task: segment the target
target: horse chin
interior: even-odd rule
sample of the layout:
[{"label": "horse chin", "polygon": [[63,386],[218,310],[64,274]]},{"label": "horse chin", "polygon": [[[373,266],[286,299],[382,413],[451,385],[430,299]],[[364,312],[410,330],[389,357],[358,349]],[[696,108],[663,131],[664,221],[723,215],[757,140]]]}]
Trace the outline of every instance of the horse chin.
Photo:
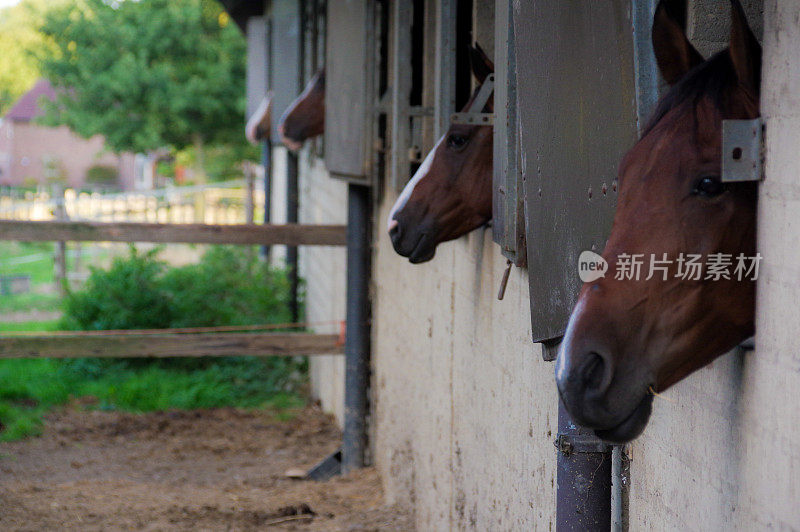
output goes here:
[{"label": "horse chin", "polygon": [[281,140],[285,147],[291,151],[298,151],[303,147],[303,142],[294,140],[282,135]]},{"label": "horse chin", "polygon": [[616,426],[606,429],[595,429],[595,434],[601,439],[608,442],[620,444],[630,442],[641,434],[648,423],[652,410],[653,395],[647,394],[629,416]]},{"label": "horse chin", "polygon": [[434,241],[431,246],[428,239],[425,234],[408,256],[409,262],[413,264],[420,264],[431,260],[434,258],[436,251],[436,244]]},{"label": "horse chin", "polygon": [[414,253],[409,257],[409,262],[412,264],[418,264],[422,263],[427,262],[433,259],[435,255],[435,247],[430,250],[420,254]]}]

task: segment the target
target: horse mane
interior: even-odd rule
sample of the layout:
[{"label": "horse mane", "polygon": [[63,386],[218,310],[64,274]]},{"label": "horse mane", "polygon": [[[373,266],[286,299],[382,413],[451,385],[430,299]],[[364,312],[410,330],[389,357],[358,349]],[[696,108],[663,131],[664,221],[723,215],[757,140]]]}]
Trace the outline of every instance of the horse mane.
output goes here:
[{"label": "horse mane", "polygon": [[730,90],[738,84],[738,79],[728,49],[724,49],[690,71],[660,99],[654,112],[643,131],[642,136],[646,136],[669,111],[689,102],[696,108],[704,98],[708,98],[714,105],[720,113],[724,113],[728,107]]}]

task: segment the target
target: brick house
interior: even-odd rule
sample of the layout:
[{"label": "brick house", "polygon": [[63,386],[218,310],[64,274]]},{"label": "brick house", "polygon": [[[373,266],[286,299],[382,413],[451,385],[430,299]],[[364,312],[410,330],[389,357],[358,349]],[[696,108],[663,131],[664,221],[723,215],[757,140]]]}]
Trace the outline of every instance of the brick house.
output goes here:
[{"label": "brick house", "polygon": [[116,189],[129,190],[136,188],[137,166],[141,174],[141,164],[137,164],[135,155],[131,153],[115,154],[105,150],[103,136],[97,135],[87,140],[77,135],[65,126],[49,127],[35,123],[35,119],[43,114],[40,103],[43,98],[53,100],[56,94],[49,81],[43,79],[38,81],[32,89],[22,96],[0,120],[0,185],[11,186],[32,186],[62,179],[67,186],[80,188],[92,186],[86,184],[87,172],[94,166],[105,166],[117,169],[117,182],[112,184]]}]

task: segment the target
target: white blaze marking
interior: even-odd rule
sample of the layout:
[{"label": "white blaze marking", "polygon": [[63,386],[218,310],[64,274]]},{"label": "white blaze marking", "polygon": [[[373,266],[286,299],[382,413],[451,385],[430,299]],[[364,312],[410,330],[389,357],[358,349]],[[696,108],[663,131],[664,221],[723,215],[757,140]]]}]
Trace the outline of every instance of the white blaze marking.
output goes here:
[{"label": "white blaze marking", "polygon": [[429,172],[436,150],[444,139],[444,135],[436,144],[427,155],[414,175],[404,188],[391,210],[388,216],[387,225],[387,230],[390,231],[397,223],[393,224],[394,216],[404,207],[411,196],[416,186]]}]

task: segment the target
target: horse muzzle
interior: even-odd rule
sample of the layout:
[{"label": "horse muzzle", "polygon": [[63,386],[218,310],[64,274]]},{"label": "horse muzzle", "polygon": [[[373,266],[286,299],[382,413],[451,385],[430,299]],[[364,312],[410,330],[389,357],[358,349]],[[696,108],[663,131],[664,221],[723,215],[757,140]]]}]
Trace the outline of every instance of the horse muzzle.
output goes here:
[{"label": "horse muzzle", "polygon": [[627,442],[637,437],[644,429],[650,417],[653,396],[649,392],[650,382],[642,366],[620,363],[632,357],[625,356],[613,333],[615,324],[608,322],[607,314],[598,312],[596,306],[593,310],[585,292],[571,316],[557,361],[555,371],[557,388],[564,406],[577,423],[593,430],[602,439],[617,443]]},{"label": "horse muzzle", "polygon": [[435,256],[436,246],[436,242],[431,236],[431,232],[414,229],[410,230],[406,229],[398,220],[392,219],[389,223],[389,234],[394,250],[400,255],[409,259],[412,264],[417,264],[429,261]]}]

